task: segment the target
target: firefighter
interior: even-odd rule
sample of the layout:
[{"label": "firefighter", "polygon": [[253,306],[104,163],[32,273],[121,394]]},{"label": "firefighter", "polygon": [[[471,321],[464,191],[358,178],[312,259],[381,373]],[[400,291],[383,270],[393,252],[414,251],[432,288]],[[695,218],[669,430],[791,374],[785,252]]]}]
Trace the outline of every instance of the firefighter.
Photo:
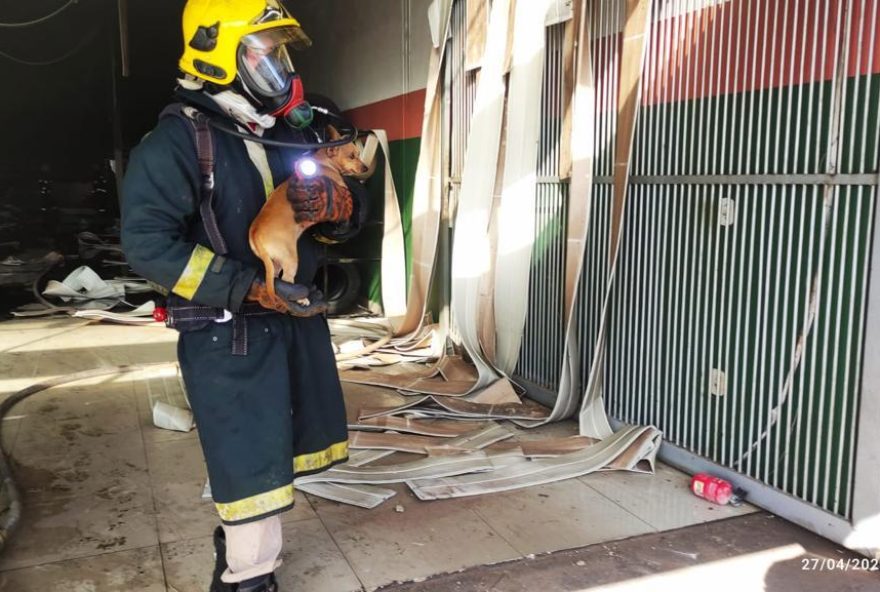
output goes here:
[{"label": "firefighter", "polygon": [[[260,276],[261,265],[249,248],[248,229],[272,189],[289,177],[304,148],[322,138],[289,55],[311,43],[299,24],[276,0],[188,0],[183,13],[184,52],[179,64],[183,74],[176,92],[178,102],[166,109],[154,130],[132,152],[124,183],[122,206],[122,245],[133,270],[169,290],[167,323],[179,330],[178,357],[207,465],[212,494],[222,525],[214,532],[217,558],[211,592],[275,592],[282,540],[280,514],[294,507],[294,477],[320,472],[348,459],[345,408],[323,303],[314,285],[322,243],[346,240],[357,232],[364,219],[366,193],[358,181],[347,180],[356,208],[346,223],[317,225],[298,242],[300,262],[295,285]],[[290,197],[297,214],[322,209],[321,196],[296,189]],[[280,295],[266,306],[265,282],[274,280]]]}]

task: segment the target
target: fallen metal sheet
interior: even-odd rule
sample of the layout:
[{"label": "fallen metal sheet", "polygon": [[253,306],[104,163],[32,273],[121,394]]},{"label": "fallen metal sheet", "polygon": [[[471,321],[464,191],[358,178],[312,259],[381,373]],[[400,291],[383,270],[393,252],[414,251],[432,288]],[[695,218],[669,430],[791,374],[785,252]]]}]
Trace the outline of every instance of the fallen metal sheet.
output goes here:
[{"label": "fallen metal sheet", "polygon": [[511,419],[520,419],[541,421],[549,417],[550,410],[526,398],[520,403],[485,404],[473,402],[459,398],[434,396],[433,401],[447,410],[460,415],[476,418]]},{"label": "fallen metal sheet", "polygon": [[[497,178],[507,90],[506,65],[506,53],[512,33],[513,13],[510,0],[494,0],[491,4],[486,44],[475,101],[458,199],[451,262],[451,311],[462,346],[476,366],[478,378],[472,388],[482,388],[498,378],[498,374],[482,354],[477,323],[480,305],[480,285],[482,277],[491,269],[490,239],[487,231],[490,226],[491,210]],[[431,394],[451,394],[432,390]],[[418,385],[422,388],[407,389],[421,391],[426,385]]]},{"label": "fallen metal sheet", "polygon": [[[327,483],[302,483],[295,481],[296,486],[302,491],[314,495],[342,503],[363,507],[367,509],[373,509],[397,493],[391,490],[369,485],[362,485]],[[346,464],[353,467],[362,466],[389,456],[395,452],[388,450],[356,450],[351,453]]]},{"label": "fallen metal sheet", "polygon": [[476,417],[462,416],[456,413],[440,408],[407,408],[404,407],[400,408],[363,408],[362,413],[368,414],[373,417],[386,416],[390,417],[399,416],[421,419],[432,420],[452,420],[464,422],[469,421],[479,422],[489,419],[504,419],[502,418],[488,418],[481,416]]},{"label": "fallen metal sheet", "polygon": [[430,421],[390,416],[381,416],[362,420],[355,424],[349,425],[349,429],[373,429],[390,430],[421,435],[448,438],[452,438],[472,433],[476,429],[480,429],[484,426],[475,427],[472,425],[468,425],[453,421]]},{"label": "fallen metal sheet", "polygon": [[[614,460],[605,467],[610,470],[623,470],[653,473],[656,454],[656,451],[661,443],[660,439],[662,435],[658,430],[654,429],[654,431],[648,430],[643,431],[630,447]],[[648,446],[655,439],[657,439],[656,448]],[[646,449],[652,450],[651,454],[647,455],[641,453]],[[647,466],[639,468],[646,463]]]},{"label": "fallen metal sheet", "polygon": [[546,44],[545,22],[552,0],[530,0],[515,3],[514,37],[506,114],[507,138],[503,152],[503,184],[502,195],[497,211],[497,253],[494,263],[495,366],[507,376],[514,371],[519,356],[527,311],[532,255],[536,232],[537,166],[540,136]]},{"label": "fallen metal sheet", "polygon": [[[493,422],[481,428],[474,429],[466,434],[445,440],[443,444],[449,447],[478,450],[507,439],[513,436],[511,432],[499,424]],[[391,455],[395,451],[383,450],[356,450],[349,455],[349,461],[338,467],[361,467]]]},{"label": "fallen metal sheet", "polygon": [[511,438],[513,434],[503,426],[493,422],[488,426],[480,430],[471,432],[467,434],[449,440],[446,444],[450,446],[475,449],[481,449],[489,446],[495,443]]},{"label": "fallen metal sheet", "polygon": [[471,395],[468,400],[474,403],[486,404],[521,403],[521,399],[514,389],[514,385],[507,379],[503,378],[496,381],[484,389]]},{"label": "fallen metal sheet", "polygon": [[434,342],[438,340],[437,335],[442,333],[440,325],[434,324],[424,325],[424,326],[407,341],[396,340],[392,347],[394,351],[401,352],[406,352],[426,347],[433,346]]},{"label": "fallen metal sheet", "polygon": [[[422,348],[418,350],[407,350],[396,346],[378,350],[385,355],[381,363],[370,363],[365,357],[340,364],[340,379],[345,382],[396,389],[405,392],[413,392],[421,394],[435,394],[447,396],[464,396],[473,391],[479,376],[475,367],[465,361],[459,356],[443,356],[445,341],[438,339],[440,333],[436,331],[425,338],[430,338],[430,348]],[[395,363],[413,362],[410,355],[436,359],[436,363],[430,365],[414,364],[391,366]],[[384,366],[381,370],[373,369],[379,365]]]},{"label": "fallen metal sheet", "polygon": [[[416,398],[400,406],[390,407],[362,408],[359,413],[359,420],[417,412],[426,416],[481,420],[496,419],[501,420],[505,419],[535,422],[542,422],[549,416],[550,410],[530,400],[526,399],[518,403],[485,404],[472,402],[459,397],[444,397],[431,395]],[[419,406],[430,403],[438,405],[440,409]]]},{"label": "fallen metal sheet", "polygon": [[350,452],[349,459],[345,464],[356,467],[366,465],[391,455],[394,451],[380,450],[359,450],[351,453]]},{"label": "fallen metal sheet", "polygon": [[390,367],[384,368],[380,371],[376,370],[345,370],[340,372],[340,379],[345,382],[396,389],[403,391],[450,396],[465,396],[474,389],[475,380],[461,380],[449,381],[444,379],[440,372],[440,363],[429,366],[422,366],[418,368],[406,370],[400,368]]},{"label": "fallen metal sheet", "polygon": [[453,0],[434,0],[429,10],[433,41],[428,69],[428,77],[421,135],[421,144],[414,183],[412,211],[418,213],[412,220],[411,239],[412,267],[409,280],[406,315],[396,329],[396,334],[403,343],[419,334],[425,317],[429,292],[437,253],[443,197],[443,123],[442,119],[443,108],[444,62],[451,22]]},{"label": "fallen metal sheet", "polygon": [[367,509],[373,509],[396,495],[396,491],[390,489],[356,484],[326,483],[298,483],[297,488],[301,491],[318,497]]},{"label": "fallen metal sheet", "polygon": [[469,71],[480,67],[485,49],[489,9],[489,0],[470,0],[466,3],[467,13],[467,37],[466,46],[465,69]]},{"label": "fallen metal sheet", "polygon": [[361,421],[368,419],[384,416],[398,415],[412,409],[412,408],[430,400],[432,397],[427,396],[416,398],[402,405],[391,407],[365,407],[360,409],[358,415],[358,420]]},{"label": "fallen metal sheet", "polygon": [[475,367],[463,360],[461,356],[445,356],[438,364],[438,372],[448,381],[468,381],[473,382],[477,380],[478,375]]},{"label": "fallen metal sheet", "polygon": [[349,432],[349,449],[366,449],[389,450],[427,455],[430,448],[440,447],[448,444],[445,438],[407,434],[383,433],[360,431]]},{"label": "fallen metal sheet", "polygon": [[572,436],[561,438],[551,438],[539,440],[532,440],[513,442],[504,442],[493,444],[489,450],[496,451],[505,451],[518,449],[522,451],[523,456],[530,458],[547,457],[553,457],[580,451],[600,441],[599,440],[583,436]]},{"label": "fallen metal sheet", "polygon": [[468,474],[451,477],[411,480],[406,483],[418,498],[424,500],[446,499],[513,490],[583,476],[607,466],[622,456],[635,460],[653,462],[663,436],[655,427],[627,427],[603,440],[580,451],[553,458],[546,458],[530,460],[524,457],[500,456],[490,456],[489,460],[493,463],[493,469],[479,474]]},{"label": "fallen metal sheet", "polygon": [[471,393],[474,389],[477,382],[472,380],[454,381],[445,380],[441,378],[421,379],[414,381],[400,389],[403,390],[435,395],[451,397],[455,396],[462,397]]},{"label": "fallen metal sheet", "polygon": [[346,370],[340,371],[340,379],[344,382],[383,387],[405,389],[420,379],[436,376],[439,371],[437,365],[427,366],[398,365],[385,368],[381,371],[371,370]]},{"label": "fallen metal sheet", "polygon": [[132,325],[148,325],[156,322],[153,316],[155,305],[155,301],[149,301],[128,312],[114,312],[103,310],[92,310],[86,309],[73,312],[72,317],[94,320],[105,321],[119,324]]},{"label": "fallen metal sheet", "polygon": [[617,266],[622,240],[622,224],[624,217],[631,159],[636,121],[640,104],[640,82],[644,65],[648,37],[650,33],[652,2],[648,0],[626,0],[626,13],[621,54],[621,72],[618,92],[617,141],[614,162],[613,196],[609,226],[609,263],[610,269],[606,283],[599,330],[590,367],[587,385],[581,400],[579,419],[581,434],[601,438],[609,436],[612,432],[605,413],[602,389],[606,350],[607,328],[612,290],[616,276]]},{"label": "fallen metal sheet", "polygon": [[339,465],[319,474],[302,477],[297,483],[331,482],[344,483],[385,484],[404,482],[413,479],[430,479],[492,470],[493,465],[484,451],[470,451],[452,456],[434,456],[406,463],[371,467],[352,467],[345,465]]},{"label": "fallen metal sheet", "polygon": [[581,383],[580,352],[575,338],[578,332],[575,304],[580,282],[585,281],[583,274],[587,237],[592,221],[594,159],[597,148],[595,131],[596,111],[596,91],[593,73],[591,8],[585,0],[574,0],[573,5],[573,18],[566,26],[564,57],[565,78],[571,91],[571,101],[563,123],[566,143],[562,143],[563,157],[560,163],[560,175],[564,177],[569,166],[571,173],[566,232],[563,302],[565,334],[556,403],[548,422],[572,416],[577,409],[582,390]]},{"label": "fallen metal sheet", "polygon": [[385,195],[381,266],[381,292],[383,311],[393,327],[400,326],[406,314],[407,302],[405,268],[405,242],[398,198],[391,167],[391,157],[387,133],[383,130],[374,130],[373,133],[381,146],[384,156]]}]

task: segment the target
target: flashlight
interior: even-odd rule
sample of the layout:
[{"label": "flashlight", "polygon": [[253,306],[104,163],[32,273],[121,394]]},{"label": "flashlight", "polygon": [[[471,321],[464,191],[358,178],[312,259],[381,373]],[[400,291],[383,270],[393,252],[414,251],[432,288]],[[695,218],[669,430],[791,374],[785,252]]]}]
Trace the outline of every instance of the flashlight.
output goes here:
[{"label": "flashlight", "polygon": [[311,178],[317,175],[318,169],[316,161],[310,158],[302,158],[296,162],[295,167],[298,174],[304,178]]}]

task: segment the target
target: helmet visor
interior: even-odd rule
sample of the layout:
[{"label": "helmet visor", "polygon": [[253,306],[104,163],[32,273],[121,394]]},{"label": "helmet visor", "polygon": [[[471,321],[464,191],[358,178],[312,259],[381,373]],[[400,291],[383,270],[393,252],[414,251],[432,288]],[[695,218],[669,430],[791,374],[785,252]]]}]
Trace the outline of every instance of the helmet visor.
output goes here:
[{"label": "helmet visor", "polygon": [[239,61],[240,69],[246,80],[255,92],[267,96],[273,96],[286,91],[291,77],[294,71],[287,44],[292,43],[298,38],[293,27],[282,29],[272,29],[245,36],[241,40],[239,55]]}]

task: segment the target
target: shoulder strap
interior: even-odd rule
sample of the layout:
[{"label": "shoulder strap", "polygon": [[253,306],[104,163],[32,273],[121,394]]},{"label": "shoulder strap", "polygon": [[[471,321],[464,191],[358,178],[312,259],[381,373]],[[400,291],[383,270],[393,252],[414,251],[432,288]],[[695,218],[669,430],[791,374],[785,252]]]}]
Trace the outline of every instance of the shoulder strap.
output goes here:
[{"label": "shoulder strap", "polygon": [[160,119],[167,116],[177,117],[188,122],[188,128],[191,130],[196,148],[201,180],[199,202],[199,211],[213,251],[218,255],[226,255],[228,251],[225,241],[222,237],[213,207],[214,187],[214,151],[213,136],[206,116],[193,108],[177,103],[166,107],[160,115]]}]

